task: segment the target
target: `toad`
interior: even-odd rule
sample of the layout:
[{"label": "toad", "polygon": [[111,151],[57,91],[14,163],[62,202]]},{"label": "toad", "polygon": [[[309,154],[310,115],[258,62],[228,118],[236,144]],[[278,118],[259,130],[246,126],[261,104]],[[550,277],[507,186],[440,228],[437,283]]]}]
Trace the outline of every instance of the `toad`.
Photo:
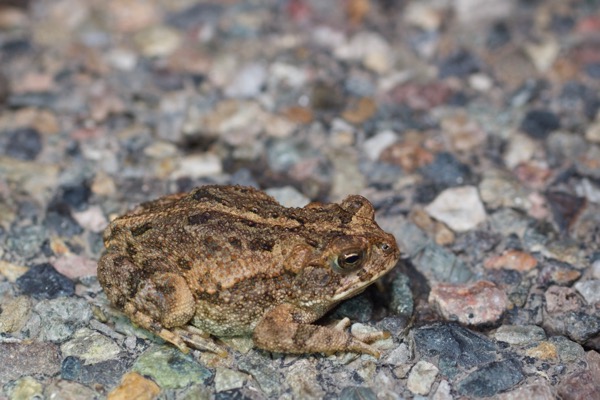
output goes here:
[{"label": "toad", "polygon": [[302,208],[286,208],[265,193],[250,187],[210,185],[197,188],[188,193],[171,195],[143,204],[111,222],[104,233],[105,252],[98,263],[98,279],[111,303],[126,314],[133,322],[187,352],[189,347],[222,353],[223,349],[210,340],[209,335],[220,337],[251,336],[256,347],[269,351],[298,354],[348,352],[364,353],[379,357],[379,352],[370,343],[389,335],[384,332],[354,335],[346,331],[347,318],[333,327],[313,324],[336,304],[358,294],[394,267],[399,257],[399,250],[393,236],[383,231],[374,220],[374,208],[368,200],[358,195],[349,196],[339,204],[312,203]]}]

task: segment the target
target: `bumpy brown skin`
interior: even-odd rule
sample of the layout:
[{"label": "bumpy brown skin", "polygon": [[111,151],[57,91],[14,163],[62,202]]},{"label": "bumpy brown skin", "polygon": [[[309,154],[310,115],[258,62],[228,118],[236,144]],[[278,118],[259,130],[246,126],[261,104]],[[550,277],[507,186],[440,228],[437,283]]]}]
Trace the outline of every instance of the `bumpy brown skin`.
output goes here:
[{"label": "bumpy brown skin", "polygon": [[311,324],[339,302],[360,292],[395,265],[400,255],[394,237],[382,231],[376,223],[372,205],[362,196],[350,196],[340,204],[312,203],[303,208],[285,208],[265,193],[249,187],[216,185],[197,188],[190,193],[173,195],[143,204],[131,212],[114,220],[105,231],[104,239],[107,250],[98,263],[98,278],[112,304],[123,311],[136,323],[187,351],[186,344],[218,352],[217,348],[202,343],[200,331],[220,337],[252,335],[255,346],[275,352],[300,353],[351,351],[378,356],[379,352],[367,343],[383,336],[378,334],[358,338],[343,331],[343,327],[330,328]]}]

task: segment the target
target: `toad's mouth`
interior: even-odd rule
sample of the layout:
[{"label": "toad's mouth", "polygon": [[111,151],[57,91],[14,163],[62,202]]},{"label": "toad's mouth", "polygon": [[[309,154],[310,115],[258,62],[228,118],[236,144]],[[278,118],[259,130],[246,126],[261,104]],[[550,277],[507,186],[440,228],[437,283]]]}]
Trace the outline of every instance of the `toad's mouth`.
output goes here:
[{"label": "toad's mouth", "polygon": [[339,289],[337,290],[332,299],[334,301],[341,301],[359,294],[363,292],[365,289],[376,281],[382,276],[388,272],[395,266],[395,262],[392,263],[386,268],[381,269],[376,275],[370,276],[368,280],[361,279],[358,275],[354,274],[342,278]]}]

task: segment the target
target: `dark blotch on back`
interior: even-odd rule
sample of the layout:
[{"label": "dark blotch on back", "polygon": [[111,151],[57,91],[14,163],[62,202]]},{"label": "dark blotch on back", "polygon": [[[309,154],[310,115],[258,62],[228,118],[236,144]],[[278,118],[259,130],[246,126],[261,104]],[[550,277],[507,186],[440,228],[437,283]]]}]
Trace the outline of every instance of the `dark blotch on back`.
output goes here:
[{"label": "dark blotch on back", "polygon": [[203,239],[203,243],[207,251],[214,253],[218,253],[220,251],[221,247],[218,241],[213,238],[213,237],[208,236]]},{"label": "dark blotch on back", "polygon": [[129,257],[132,258],[136,255],[138,251],[137,250],[131,243],[129,243],[126,248],[126,251]]},{"label": "dark blotch on back", "polygon": [[255,251],[271,251],[275,244],[274,240],[267,240],[260,238],[258,238],[251,241],[250,241],[248,246],[250,250]]},{"label": "dark blotch on back", "polygon": [[242,245],[241,241],[238,238],[234,237],[230,237],[228,240],[231,245],[235,248],[237,249],[241,249]]},{"label": "dark blotch on back", "polygon": [[348,212],[342,211],[338,213],[340,220],[341,224],[345,225],[349,224],[352,220],[353,216],[353,214]]},{"label": "dark blotch on back", "polygon": [[308,237],[305,238],[306,243],[315,248],[318,248],[319,243],[318,242],[318,241],[312,238]]},{"label": "dark blotch on back", "polygon": [[197,201],[212,201],[221,204],[229,208],[231,205],[230,201],[216,195],[214,189],[206,188],[197,188],[192,194],[192,198]]},{"label": "dark blotch on back", "polygon": [[199,214],[195,214],[188,217],[188,223],[192,225],[198,225],[207,223],[211,218],[211,213],[207,211]]},{"label": "dark blotch on back", "polygon": [[303,225],[307,222],[307,220],[305,216],[300,214],[301,213],[293,212],[288,216],[292,219]]},{"label": "dark blotch on back", "polygon": [[134,237],[136,236],[140,236],[149,230],[152,229],[152,225],[149,222],[142,225],[135,227],[131,229],[131,232]]},{"label": "dark blotch on back", "polygon": [[180,269],[185,270],[190,270],[192,266],[190,261],[184,258],[179,258],[177,261],[177,265],[178,265]]},{"label": "dark blotch on back", "polygon": [[197,201],[208,200],[214,198],[209,191],[205,188],[197,188],[192,194],[192,198]]}]

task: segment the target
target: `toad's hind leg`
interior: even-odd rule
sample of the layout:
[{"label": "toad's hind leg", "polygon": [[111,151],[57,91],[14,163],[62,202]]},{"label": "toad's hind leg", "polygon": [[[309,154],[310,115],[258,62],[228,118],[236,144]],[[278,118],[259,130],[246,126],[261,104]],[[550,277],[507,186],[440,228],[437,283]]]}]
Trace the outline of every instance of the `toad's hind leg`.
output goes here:
[{"label": "toad's hind leg", "polygon": [[154,333],[163,339],[173,344],[186,354],[189,350],[186,343],[195,348],[211,351],[223,355],[223,350],[214,344],[210,338],[206,338],[201,332],[189,324],[195,313],[195,300],[184,278],[173,273],[159,272],[140,284],[137,291],[131,300],[124,305],[124,310],[134,323]]}]

